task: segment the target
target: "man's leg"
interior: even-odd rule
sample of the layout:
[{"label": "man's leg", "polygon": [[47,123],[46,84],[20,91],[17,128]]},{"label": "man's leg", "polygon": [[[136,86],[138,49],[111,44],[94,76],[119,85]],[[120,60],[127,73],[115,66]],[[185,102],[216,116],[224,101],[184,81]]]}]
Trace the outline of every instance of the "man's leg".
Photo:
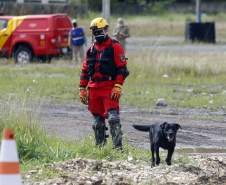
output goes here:
[{"label": "man's leg", "polygon": [[103,104],[100,97],[99,98],[99,93],[97,89],[95,88],[89,88],[89,96],[88,105],[88,109],[92,114],[94,118],[94,121],[92,127],[93,128],[96,142],[96,145],[103,146],[106,142],[106,138],[107,138],[106,134],[106,130],[104,113],[104,109]]},{"label": "man's leg", "polygon": [[122,134],[120,120],[119,114],[118,110],[114,109],[112,109],[108,111],[108,120],[110,127],[110,131],[112,138],[114,148],[118,149],[122,149]]},{"label": "man's leg", "polygon": [[72,52],[73,56],[72,54],[73,58],[73,62],[74,60],[77,64],[78,60],[77,56],[78,54],[78,50],[76,46],[73,46],[73,51]]},{"label": "man's leg", "polygon": [[82,45],[83,46],[79,46],[79,56],[82,63],[84,59],[84,55],[85,51],[84,50],[84,46]]},{"label": "man's leg", "polygon": [[105,125],[105,119],[102,117],[96,114],[93,114],[94,118],[94,121],[93,126],[92,126],[94,131],[96,143],[97,146],[103,146],[106,142],[107,135],[106,134],[106,129],[107,129]]}]

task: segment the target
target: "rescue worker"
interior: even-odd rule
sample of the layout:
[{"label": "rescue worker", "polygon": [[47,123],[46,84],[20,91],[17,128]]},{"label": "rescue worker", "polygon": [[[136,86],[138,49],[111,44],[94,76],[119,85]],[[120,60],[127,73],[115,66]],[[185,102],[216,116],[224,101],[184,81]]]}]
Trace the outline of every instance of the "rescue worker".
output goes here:
[{"label": "rescue worker", "polygon": [[129,31],[129,27],[128,26],[124,24],[124,20],[122,18],[118,18],[116,27],[115,28],[113,31],[113,36],[120,42],[124,49],[125,51],[126,47],[126,40],[129,36],[130,37]]},{"label": "rescue worker", "polygon": [[72,60],[76,62],[77,63],[82,62],[84,58],[85,50],[84,44],[85,46],[86,44],[86,38],[84,30],[82,27],[78,27],[76,19],[73,19],[72,21],[73,27],[69,35],[70,39],[69,37],[70,44],[72,51]]},{"label": "rescue worker", "polygon": [[88,104],[88,109],[92,114],[94,118],[94,122],[92,126],[95,136],[96,146],[103,146],[106,142],[107,137],[106,132],[107,128],[105,124],[105,119],[107,119],[110,127],[110,131],[112,138],[113,143],[113,147],[117,149],[122,149],[122,133],[119,112],[119,100],[122,93],[122,87],[125,79],[129,74],[127,67],[127,63],[123,49],[119,42],[109,37],[108,32],[108,24],[106,20],[102,17],[98,17],[91,21],[90,28],[92,32],[92,36],[95,41],[87,51],[86,57],[83,63],[80,76],[80,99],[83,104]]}]

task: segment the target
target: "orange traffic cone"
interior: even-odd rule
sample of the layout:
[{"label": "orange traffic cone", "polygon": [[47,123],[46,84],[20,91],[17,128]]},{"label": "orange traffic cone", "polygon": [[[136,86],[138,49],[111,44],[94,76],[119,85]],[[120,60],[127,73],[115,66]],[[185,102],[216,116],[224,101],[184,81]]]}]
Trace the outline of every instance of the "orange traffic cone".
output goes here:
[{"label": "orange traffic cone", "polygon": [[16,145],[16,143],[14,139],[14,135],[11,129],[7,129],[7,128],[3,130],[3,139],[1,143],[0,160],[0,185],[21,185],[22,183],[19,166],[19,160]]}]

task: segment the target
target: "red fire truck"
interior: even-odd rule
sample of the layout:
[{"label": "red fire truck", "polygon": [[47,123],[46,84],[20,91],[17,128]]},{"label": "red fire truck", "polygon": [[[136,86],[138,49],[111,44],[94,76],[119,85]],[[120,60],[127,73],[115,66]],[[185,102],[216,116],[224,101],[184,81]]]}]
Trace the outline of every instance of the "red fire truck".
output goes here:
[{"label": "red fire truck", "polygon": [[22,64],[26,64],[31,62],[34,58],[38,58],[44,61],[50,61],[53,56],[58,56],[67,52],[69,44],[68,38],[72,25],[70,18],[65,14],[51,14],[49,15],[37,15],[15,16],[0,16],[0,56],[9,58],[14,57],[16,63]]}]

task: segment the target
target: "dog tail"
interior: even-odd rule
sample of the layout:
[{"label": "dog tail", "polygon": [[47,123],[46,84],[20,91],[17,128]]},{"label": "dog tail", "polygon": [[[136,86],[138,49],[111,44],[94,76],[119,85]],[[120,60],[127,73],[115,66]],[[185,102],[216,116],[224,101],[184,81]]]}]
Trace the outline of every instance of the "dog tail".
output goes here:
[{"label": "dog tail", "polygon": [[133,125],[134,128],[140,131],[148,132],[152,126],[153,125]]}]

